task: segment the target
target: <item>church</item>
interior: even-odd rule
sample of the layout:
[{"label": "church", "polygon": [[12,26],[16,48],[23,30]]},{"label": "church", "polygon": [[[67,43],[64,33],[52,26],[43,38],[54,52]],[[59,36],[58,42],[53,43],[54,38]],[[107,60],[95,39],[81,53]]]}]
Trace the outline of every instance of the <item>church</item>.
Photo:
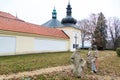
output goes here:
[{"label": "church", "polygon": [[52,15],[52,19],[41,25],[34,24],[26,22],[25,21],[18,18],[14,16],[9,13],[4,12],[0,11],[0,56],[17,55],[37,53],[53,52],[70,51],[74,51],[76,47],[80,47],[81,43],[81,30],[77,28],[76,24],[77,20],[72,17],[72,8],[69,2],[67,6],[66,10],[67,9],[66,13],[66,17],[61,20],[61,23],[58,19],[57,21],[57,13],[55,7],[53,10]]}]

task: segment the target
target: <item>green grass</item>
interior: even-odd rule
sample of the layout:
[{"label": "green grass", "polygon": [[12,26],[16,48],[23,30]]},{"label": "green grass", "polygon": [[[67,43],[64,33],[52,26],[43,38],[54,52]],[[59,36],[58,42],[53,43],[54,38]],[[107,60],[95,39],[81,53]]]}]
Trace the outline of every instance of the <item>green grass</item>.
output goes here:
[{"label": "green grass", "polygon": [[[99,65],[100,73],[98,74],[103,75],[107,75],[105,74],[114,75],[120,76],[120,57],[117,56],[115,51],[114,53],[113,51],[114,55],[113,56],[109,56],[104,59],[105,60],[100,61],[100,65],[99,63],[100,67]],[[111,53],[111,55],[112,55],[112,54]]]},{"label": "green grass", "polygon": [[[55,52],[57,53],[53,53],[37,54],[22,55],[16,56],[12,56],[0,57],[0,74],[7,74],[21,72],[25,71],[29,71],[43,68],[59,66],[72,64],[71,63],[70,60],[70,57],[72,53],[70,52]],[[99,51],[99,56],[101,57],[105,57],[105,58],[102,59],[104,60],[99,60],[99,71],[98,75],[115,75],[120,76],[120,58],[118,57],[117,56],[115,51]],[[65,71],[63,72],[56,72],[49,74],[44,74],[32,77],[28,77],[31,78],[33,80],[81,80],[77,78],[70,76],[72,75],[69,71]],[[86,56],[87,50],[82,50],[81,49],[80,53],[86,60]],[[93,80],[88,77],[84,77],[86,78],[82,78],[82,80]],[[85,74],[90,74],[91,76],[90,70],[86,70]],[[104,56],[108,55],[108,57],[107,57]]]},{"label": "green grass", "polygon": [[[120,76],[120,58],[117,56],[115,51],[99,51],[100,57],[104,57],[104,58],[99,60],[99,73],[98,71],[97,75],[102,76],[108,75],[109,76]],[[62,72],[57,72],[49,74],[43,74],[36,77],[36,76],[31,78],[34,80],[34,78],[37,80],[98,80],[97,76],[96,79],[94,79],[90,76],[87,76],[86,78],[86,76],[80,79],[80,78],[73,77],[71,72],[69,71],[66,71]],[[85,72],[85,74],[89,75],[93,75],[93,76],[95,75],[89,72],[92,70],[86,69]],[[105,56],[108,55],[107,57]],[[108,80],[110,79],[105,79]]]},{"label": "green grass", "polygon": [[[54,53],[48,53],[34,54],[24,55],[10,56],[6,56],[0,57],[0,74],[7,74],[20,72],[27,71],[35,70],[37,69],[44,68],[57,66],[68,65],[70,64],[70,57],[72,53],[70,52],[58,52]],[[82,52],[82,53],[86,53],[84,52],[86,51]]]},{"label": "green grass", "polygon": [[62,53],[58,52],[60,53],[53,53],[37,54],[24,55],[14,56],[8,56],[0,57],[0,74],[6,74],[19,72],[26,71],[36,70],[37,69],[49,67],[61,65],[65,65],[70,64],[69,58],[71,54],[70,52],[60,52]]},{"label": "green grass", "polygon": [[[97,75],[102,76],[101,78],[103,78],[103,76],[107,75],[110,76],[120,76],[120,58],[117,56],[115,51],[99,51],[100,57],[105,57],[101,59],[99,59],[99,73],[98,71]],[[96,79],[95,79],[90,76],[86,76],[80,79],[80,78],[73,77],[71,71],[69,70],[64,70],[66,71],[54,72],[53,72],[49,74],[44,74],[36,76],[30,77],[26,77],[26,79],[29,78],[33,80],[98,80],[98,79],[99,78],[95,77]],[[90,73],[90,71],[91,70],[87,69],[85,70],[85,74],[89,75],[93,75],[94,77],[94,74]],[[83,57],[85,57],[85,56],[87,52],[88,51],[81,51]],[[108,80],[110,79],[105,79]]]},{"label": "green grass", "polygon": [[[81,78],[77,78],[71,75],[73,74],[71,73],[69,69],[69,71],[65,70],[67,71],[53,72],[49,74],[43,74],[36,76],[28,77],[24,77],[27,79],[36,80],[100,80],[100,78],[98,79],[98,77],[94,77],[96,78],[91,77],[91,76],[95,76],[95,74],[90,73],[90,70],[86,70],[85,74],[90,75],[92,75],[90,76],[86,76]],[[120,76],[120,58],[116,56],[114,56],[110,58],[105,58],[104,60],[100,60],[99,68],[99,72],[96,74],[102,77],[101,78],[102,80],[104,76],[107,75],[112,77],[117,76],[117,77]],[[117,80],[113,78],[114,79],[108,79],[110,78],[104,80]],[[18,80],[23,80],[19,78]],[[12,80],[14,80],[13,78]]]}]

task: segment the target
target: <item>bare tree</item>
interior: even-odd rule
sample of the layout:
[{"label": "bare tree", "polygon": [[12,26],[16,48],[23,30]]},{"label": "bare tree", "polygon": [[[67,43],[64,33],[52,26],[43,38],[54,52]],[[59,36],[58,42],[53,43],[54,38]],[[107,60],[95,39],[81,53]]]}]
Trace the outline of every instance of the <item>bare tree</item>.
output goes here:
[{"label": "bare tree", "polygon": [[82,41],[82,48],[84,48],[84,43],[87,39],[88,41],[90,37],[89,36],[89,29],[90,23],[89,25],[89,20],[85,19],[82,20],[77,22],[77,24],[82,31],[81,37]]},{"label": "bare tree", "polygon": [[97,22],[99,14],[94,14],[94,13],[90,15],[89,20],[90,25],[89,30],[90,35],[91,33],[91,42],[93,48],[94,42],[94,32],[96,28],[97,24]]},{"label": "bare tree", "polygon": [[96,28],[98,16],[98,14],[93,14],[95,13],[91,14],[89,18],[88,19],[84,19],[77,22],[77,26],[78,25],[81,30],[82,28],[82,36],[81,34],[82,40],[82,48],[84,48],[84,42],[86,41],[90,41],[91,43],[92,44],[93,44],[94,36],[94,32]]},{"label": "bare tree", "polygon": [[120,19],[116,17],[112,17],[114,18],[109,18],[108,21],[108,27],[109,35],[111,36],[109,36],[111,39],[114,45],[112,46],[114,46],[114,50],[119,46],[119,42],[120,32]]}]

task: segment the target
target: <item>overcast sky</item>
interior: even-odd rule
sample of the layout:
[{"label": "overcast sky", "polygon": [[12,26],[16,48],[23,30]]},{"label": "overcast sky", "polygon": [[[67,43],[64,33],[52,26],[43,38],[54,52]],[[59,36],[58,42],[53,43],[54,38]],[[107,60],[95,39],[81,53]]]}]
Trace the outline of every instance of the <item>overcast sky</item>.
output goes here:
[{"label": "overcast sky", "polygon": [[[57,12],[57,19],[61,21],[61,19],[65,17],[66,15],[66,9],[68,2],[68,0],[0,0],[0,11],[2,11],[10,13],[15,16],[16,16],[17,13],[17,17],[27,22],[28,22],[41,25],[42,24],[51,19],[52,15],[52,11],[54,7],[54,5],[55,5]],[[96,14],[100,12],[104,12],[103,13],[107,19],[109,17],[113,17],[115,16],[120,18],[120,0],[70,0],[70,1],[72,8],[72,15],[75,19],[79,20],[89,17],[90,14],[92,13],[96,13]]]}]

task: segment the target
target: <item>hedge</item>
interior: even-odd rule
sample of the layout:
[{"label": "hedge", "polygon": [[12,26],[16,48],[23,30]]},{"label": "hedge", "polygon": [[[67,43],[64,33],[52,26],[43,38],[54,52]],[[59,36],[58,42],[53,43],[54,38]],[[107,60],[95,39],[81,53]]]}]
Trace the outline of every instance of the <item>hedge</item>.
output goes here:
[{"label": "hedge", "polygon": [[120,58],[120,48],[117,48],[116,51],[117,54]]}]

